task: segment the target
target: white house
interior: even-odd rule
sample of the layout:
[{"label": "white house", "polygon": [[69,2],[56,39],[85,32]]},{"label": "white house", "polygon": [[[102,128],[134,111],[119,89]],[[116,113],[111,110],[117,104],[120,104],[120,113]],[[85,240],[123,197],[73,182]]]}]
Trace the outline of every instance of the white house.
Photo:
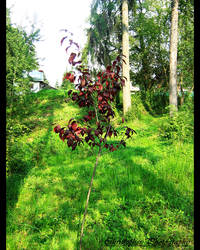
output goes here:
[{"label": "white house", "polygon": [[31,91],[35,93],[36,93],[42,89],[41,84],[40,82],[31,82]]},{"label": "white house", "polygon": [[137,86],[132,86],[131,82],[130,85],[130,90],[133,95],[134,93],[140,91],[140,88]]},{"label": "white house", "polygon": [[[35,93],[36,93],[42,89],[44,88],[53,89],[57,89],[47,84],[45,80],[46,80],[45,77],[44,72],[41,70],[34,70],[30,72],[24,72],[23,77],[24,75],[24,78],[30,77],[30,90]],[[20,95],[24,93],[25,93],[23,89],[21,92],[20,88],[19,88],[17,93],[15,94]],[[18,86],[19,87],[21,85],[18,83],[14,83],[14,86]]]},{"label": "white house", "polygon": [[32,81],[31,82],[31,91],[35,93],[36,93],[41,90],[44,86],[45,85],[44,82],[44,72],[42,71],[33,70],[33,71],[29,73],[29,77],[30,76]]},{"label": "white house", "polygon": [[36,70],[29,72],[29,76],[31,77],[31,91],[35,93],[36,93],[42,89],[44,88],[53,89],[57,89],[49,85],[45,82],[45,76],[43,71],[41,70],[38,71]]}]

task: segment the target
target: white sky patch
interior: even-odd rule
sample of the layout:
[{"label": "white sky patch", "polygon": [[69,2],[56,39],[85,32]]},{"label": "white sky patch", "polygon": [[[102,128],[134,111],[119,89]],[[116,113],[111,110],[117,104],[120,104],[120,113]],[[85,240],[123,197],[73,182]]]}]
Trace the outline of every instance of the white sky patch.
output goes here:
[{"label": "white sky patch", "polygon": [[65,46],[60,46],[60,41],[66,34],[60,31],[62,29],[66,29],[72,32],[74,35],[72,36],[73,40],[79,44],[82,49],[86,41],[86,36],[84,29],[88,27],[87,20],[90,14],[90,7],[92,0],[59,0],[55,1],[43,0],[6,0],[7,7],[11,9],[11,23],[24,27],[27,32],[31,32],[31,26],[34,24],[36,28],[40,28],[41,41],[36,43],[37,57],[41,58],[39,61],[41,70],[43,70],[48,80],[50,85],[55,86],[57,80],[59,84],[61,84],[63,75],[66,69],[68,57],[65,52]]}]

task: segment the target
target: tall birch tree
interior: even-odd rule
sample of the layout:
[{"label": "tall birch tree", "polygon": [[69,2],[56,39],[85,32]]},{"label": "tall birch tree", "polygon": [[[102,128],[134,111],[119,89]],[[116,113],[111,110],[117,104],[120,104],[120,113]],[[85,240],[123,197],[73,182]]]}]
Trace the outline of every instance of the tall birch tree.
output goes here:
[{"label": "tall birch tree", "polygon": [[176,111],[178,110],[177,99],[177,57],[178,37],[178,0],[172,0],[172,8],[171,23],[170,42],[170,70],[169,89],[169,96],[170,112],[170,116],[173,116],[174,111]]},{"label": "tall birch tree", "polygon": [[125,82],[125,86],[123,88],[123,110],[124,116],[128,110],[131,106],[131,101],[130,82],[130,75],[129,56],[129,39],[128,16],[128,2],[127,0],[123,0],[122,3],[122,53],[125,57],[125,62],[123,62],[122,67],[122,73],[126,80]]}]

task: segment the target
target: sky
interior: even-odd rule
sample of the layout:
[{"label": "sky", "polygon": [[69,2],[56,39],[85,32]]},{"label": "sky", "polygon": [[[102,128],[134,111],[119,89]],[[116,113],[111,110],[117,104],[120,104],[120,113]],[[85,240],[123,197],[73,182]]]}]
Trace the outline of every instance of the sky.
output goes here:
[{"label": "sky", "polygon": [[66,54],[65,49],[66,46],[61,46],[60,40],[67,34],[59,30],[66,29],[73,33],[72,39],[79,44],[82,49],[86,41],[86,35],[84,29],[89,27],[87,20],[88,20],[90,13],[90,6],[93,0],[59,0],[55,1],[43,0],[6,0],[6,7],[11,9],[11,23],[24,27],[28,33],[32,30],[31,26],[34,24],[36,28],[40,28],[41,41],[35,43],[36,47],[37,55],[39,58],[40,69],[44,71],[45,75],[51,86],[55,86],[57,81],[60,85],[62,82],[63,75],[68,65],[69,65],[67,61],[69,55]]}]

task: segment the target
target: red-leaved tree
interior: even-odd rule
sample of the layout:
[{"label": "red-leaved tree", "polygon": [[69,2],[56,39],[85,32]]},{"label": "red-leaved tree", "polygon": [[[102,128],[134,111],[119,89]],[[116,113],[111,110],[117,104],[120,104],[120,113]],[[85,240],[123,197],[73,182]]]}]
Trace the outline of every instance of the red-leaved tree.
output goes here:
[{"label": "red-leaved tree", "polygon": [[[120,130],[115,128],[112,124],[112,120],[115,116],[112,105],[119,91],[121,90],[125,83],[125,79],[122,78],[121,73],[121,65],[122,60],[125,61],[121,56],[117,56],[116,60],[113,61],[112,65],[107,66],[105,71],[101,71],[97,74],[95,79],[92,79],[92,75],[89,69],[85,67],[79,59],[80,55],[80,52],[76,53],[72,52],[69,57],[68,62],[75,67],[77,73],[66,73],[64,78],[75,84],[75,90],[68,91],[69,98],[77,104],[80,108],[87,107],[87,114],[79,122],[72,118],[67,123],[66,127],[62,127],[58,125],[54,128],[54,132],[59,134],[60,139],[64,142],[66,140],[68,146],[75,150],[78,145],[86,143],[91,147],[98,147],[98,153],[96,159],[88,193],[81,227],[80,240],[80,248],[81,250],[84,226],[90,195],[98,161],[102,153],[102,149],[105,148],[111,152],[120,149],[121,146],[126,147],[126,143],[125,140],[131,137],[136,131],[124,125]],[[119,136],[119,132],[124,135],[121,140],[109,143],[108,138]],[[74,45],[79,52],[79,45],[69,38],[69,45],[65,48],[68,53],[68,49]],[[66,35],[61,41],[61,46],[64,40],[68,38]],[[122,122],[124,122],[124,118],[122,118]],[[69,32],[66,29],[65,32]],[[79,125],[83,123],[83,126]]]}]

